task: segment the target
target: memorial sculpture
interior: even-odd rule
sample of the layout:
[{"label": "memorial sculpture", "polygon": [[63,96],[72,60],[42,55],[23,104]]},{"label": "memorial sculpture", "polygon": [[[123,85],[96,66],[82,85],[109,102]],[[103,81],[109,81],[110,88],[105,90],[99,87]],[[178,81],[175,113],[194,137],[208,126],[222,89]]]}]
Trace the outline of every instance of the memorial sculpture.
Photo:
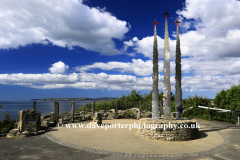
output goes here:
[{"label": "memorial sculpture", "polygon": [[153,85],[152,100],[152,119],[159,119],[159,112],[158,114],[159,110],[158,99],[159,95],[158,84],[158,74],[159,76],[158,67],[158,56],[157,39],[157,35],[156,26],[158,25],[155,25],[160,23],[156,22],[156,18],[155,21],[151,24],[154,24],[154,37],[153,54],[153,78],[152,76],[153,81]]},{"label": "memorial sculpture", "polygon": [[41,118],[41,113],[38,111],[34,109],[25,109],[27,110],[22,110],[18,112],[18,122],[15,124],[16,128],[9,131],[6,137],[8,138],[17,137],[23,137],[28,136],[41,134],[45,133],[45,130],[41,130],[41,121],[40,116]]},{"label": "memorial sculpture", "polygon": [[167,19],[168,17],[166,16],[171,14],[167,13],[167,9],[166,12],[162,15],[165,15],[165,27],[164,44],[164,61],[163,72],[164,76],[163,85],[163,99],[164,115],[164,119],[171,119],[171,97],[170,99],[171,93],[170,75],[170,52],[169,39],[168,28]]},{"label": "memorial sculpture", "polygon": [[180,43],[179,32],[179,28],[178,28],[180,21],[179,23],[178,18],[175,23],[176,23],[177,29],[177,34],[176,38],[177,36],[176,45],[176,60],[175,62],[176,66],[175,70],[176,68],[176,74],[175,79],[176,83],[175,88],[176,102],[175,100],[176,106],[175,105],[176,114],[176,119],[183,119],[183,114],[184,106],[182,106],[182,97],[181,80],[181,56]]},{"label": "memorial sculpture", "polygon": [[[180,47],[179,32],[178,32],[177,47],[176,74],[177,74],[176,78],[178,82],[176,86],[177,88],[176,92],[177,92],[178,103],[176,103],[176,108],[178,116],[176,120],[171,118],[171,100],[173,100],[173,97],[171,97],[170,73],[170,51],[169,40],[167,20],[167,15],[171,15],[167,11],[162,15],[166,15],[165,24],[164,47],[164,61],[163,72],[164,76],[163,85],[163,97],[164,115],[164,119],[156,118],[153,114],[152,119],[148,118],[143,118],[139,119],[139,123],[138,134],[143,137],[150,139],[162,140],[167,141],[186,141],[198,138],[199,136],[198,128],[196,127],[190,128],[192,127],[183,128],[182,126],[190,125],[197,126],[197,121],[195,120],[188,119],[182,120],[178,120],[182,118],[182,113],[184,108],[181,104],[182,100],[181,81],[181,65],[179,60],[181,56],[180,51]],[[156,69],[157,63],[157,46],[156,29],[156,25],[155,27],[154,37],[153,58],[153,97],[152,113],[154,114],[158,111],[158,107],[156,107],[156,98],[155,96],[158,90],[156,83],[158,79],[158,70]],[[155,19],[154,25],[158,24]],[[163,128],[162,126],[167,126],[167,128]],[[175,128],[172,127],[174,122]],[[143,126],[148,123],[148,126]],[[178,31],[178,27],[177,30]]]}]

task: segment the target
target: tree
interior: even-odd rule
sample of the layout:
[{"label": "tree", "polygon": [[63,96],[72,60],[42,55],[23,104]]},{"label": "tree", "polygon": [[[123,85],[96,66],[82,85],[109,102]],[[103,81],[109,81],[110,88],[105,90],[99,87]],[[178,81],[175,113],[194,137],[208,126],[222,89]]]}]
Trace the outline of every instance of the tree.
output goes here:
[{"label": "tree", "polygon": [[[3,108],[1,104],[0,105],[0,109],[2,109]],[[1,121],[1,116],[2,116],[0,111],[0,119]]]},{"label": "tree", "polygon": [[240,84],[237,86],[233,85],[231,88],[225,91],[226,90],[222,90],[218,93],[213,101],[214,105],[215,105],[220,108],[234,110],[232,111],[236,111],[240,110]]}]

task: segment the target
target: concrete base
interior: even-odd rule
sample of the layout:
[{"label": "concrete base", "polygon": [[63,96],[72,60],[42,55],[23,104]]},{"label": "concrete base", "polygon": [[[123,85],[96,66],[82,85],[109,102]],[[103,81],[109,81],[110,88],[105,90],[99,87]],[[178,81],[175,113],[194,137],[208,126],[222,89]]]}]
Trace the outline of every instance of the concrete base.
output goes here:
[{"label": "concrete base", "polygon": [[41,130],[34,132],[29,132],[27,131],[23,132],[19,132],[19,130],[17,129],[14,129],[10,130],[6,136],[6,138],[20,138],[25,137],[38,135],[45,134],[46,132],[45,130]]}]

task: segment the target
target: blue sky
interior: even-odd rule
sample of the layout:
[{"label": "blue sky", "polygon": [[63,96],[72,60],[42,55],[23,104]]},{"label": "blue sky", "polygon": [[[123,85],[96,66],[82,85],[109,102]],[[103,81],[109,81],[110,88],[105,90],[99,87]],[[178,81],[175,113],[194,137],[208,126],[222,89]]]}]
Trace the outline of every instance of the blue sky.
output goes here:
[{"label": "blue sky", "polygon": [[175,94],[175,71],[176,27],[173,23],[178,18],[181,23],[179,27],[182,58],[182,85],[183,99],[196,94],[203,97],[214,98],[219,91],[229,89],[233,84],[238,86],[240,77],[240,50],[239,46],[240,40],[240,2],[236,0],[170,0],[166,1],[154,0],[66,0],[26,0],[22,1],[14,0],[0,0],[0,100],[28,100],[38,98],[64,98],[87,97],[91,98],[104,97],[120,97],[124,94],[128,95],[133,88],[142,93],[149,93],[152,88],[152,64],[154,28],[151,23],[156,19],[159,23],[157,27],[159,62],[159,92],[163,92],[163,50],[165,19],[163,14],[167,8],[170,15],[168,19],[171,66],[171,90]]}]

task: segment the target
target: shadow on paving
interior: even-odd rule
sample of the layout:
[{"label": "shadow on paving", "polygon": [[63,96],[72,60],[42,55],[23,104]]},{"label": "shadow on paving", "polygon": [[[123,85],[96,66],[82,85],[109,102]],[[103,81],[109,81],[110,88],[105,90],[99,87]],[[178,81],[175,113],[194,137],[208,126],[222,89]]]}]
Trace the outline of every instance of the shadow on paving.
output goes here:
[{"label": "shadow on paving", "polygon": [[195,120],[200,121],[200,126],[203,125],[205,126],[202,129],[202,131],[206,132],[219,131],[227,129],[235,130],[239,130],[240,128],[240,126],[230,123],[218,121],[209,121],[198,119]]},{"label": "shadow on paving", "polygon": [[60,145],[49,140],[43,135],[39,135],[39,136],[26,137],[22,138],[1,138],[0,141],[0,159],[3,160],[9,160],[14,159],[12,160],[21,159],[53,159],[81,159],[85,160],[92,159],[92,160],[97,159],[101,159],[105,157],[108,157],[108,155],[92,153]]},{"label": "shadow on paving", "polygon": [[[115,156],[111,156],[89,152],[68,147],[60,145],[48,139],[43,135],[36,136],[20,138],[0,138],[0,160],[31,159],[68,159],[95,160],[99,159],[106,160],[122,160],[153,159],[151,158],[139,158],[129,157]],[[235,159],[239,159],[240,155],[240,127],[233,124],[221,122],[213,121],[205,121],[199,119],[200,124],[204,127],[199,131],[200,137],[198,138],[203,138],[207,137],[206,132],[218,131],[226,129],[230,129],[232,130],[225,135],[230,139],[230,144],[228,148],[212,154],[204,155],[195,157],[179,158],[161,158],[161,160],[182,160],[186,159],[193,160],[205,159],[208,160],[212,159],[219,160],[227,159],[231,160]]]}]

